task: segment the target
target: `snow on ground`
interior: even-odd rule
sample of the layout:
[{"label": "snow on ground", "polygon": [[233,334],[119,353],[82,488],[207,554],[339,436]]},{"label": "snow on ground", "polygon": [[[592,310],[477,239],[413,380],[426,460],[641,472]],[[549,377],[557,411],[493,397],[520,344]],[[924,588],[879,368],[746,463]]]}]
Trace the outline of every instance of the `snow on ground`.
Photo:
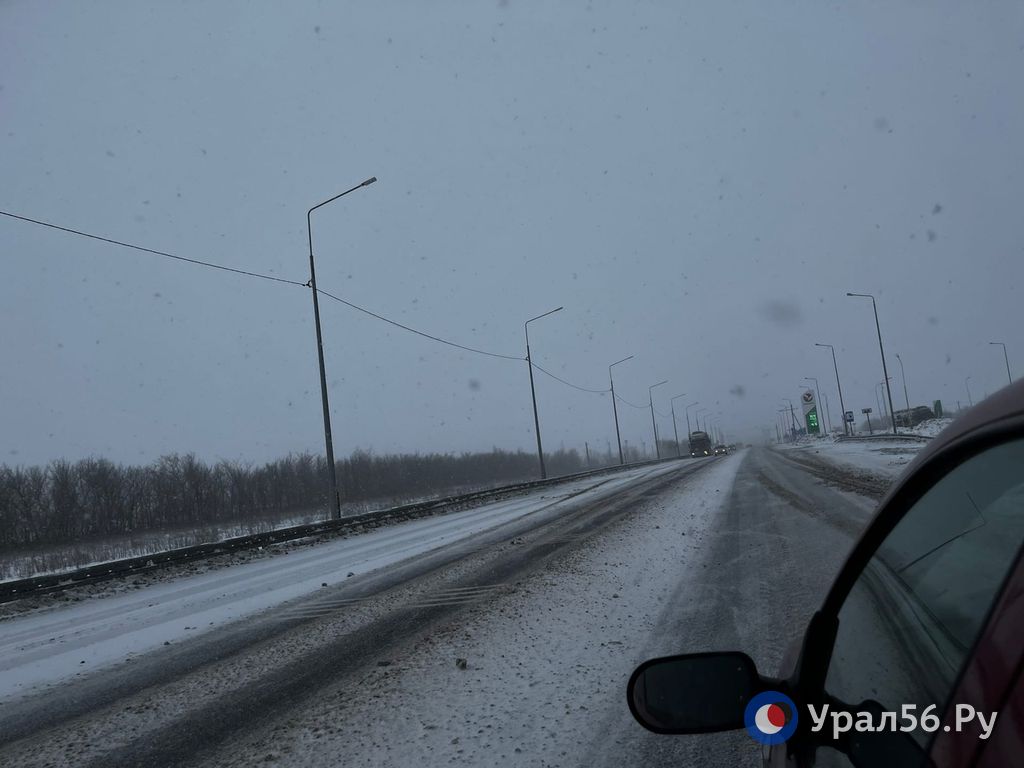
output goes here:
[{"label": "snow on ground", "polygon": [[72,676],[84,675],[162,646],[197,635],[348,579],[440,548],[529,515],[556,515],[559,501],[600,494],[648,476],[677,470],[676,462],[590,478],[583,478],[465,511],[401,523],[279,555],[102,598],[74,603],[45,612],[0,620],[0,703]]},{"label": "snow on ground", "polygon": [[251,765],[254,755],[278,765],[337,765],[341,755],[349,766],[511,765],[562,765],[587,752],[606,715],[609,701],[624,702],[626,680],[637,662],[636,654],[656,628],[666,600],[704,564],[704,536],[728,494],[744,455],[726,457],[644,504],[620,524],[527,577],[489,603],[464,610],[451,624],[443,625],[398,657],[364,673],[363,678],[323,690],[314,702],[294,708],[285,722],[264,730],[241,746],[228,742],[212,759],[218,765]]},{"label": "snow on ground", "polygon": [[[181,548],[323,521],[325,517],[323,511],[308,511],[279,518],[265,518],[241,522],[206,525],[198,528],[169,531],[148,531],[96,541],[78,542],[5,552],[0,563],[0,581],[14,580],[48,574],[57,574],[99,565],[113,561],[168,551]],[[389,498],[342,504],[342,516],[354,515],[443,498],[439,493],[415,497]],[[449,489],[443,496],[451,496],[486,489],[482,487],[461,486]]]},{"label": "snow on ground", "polygon": [[934,437],[947,427],[953,422],[953,418],[941,418],[929,419],[911,428],[900,428],[901,433],[902,432],[928,437]]},{"label": "snow on ground", "polygon": [[894,479],[927,443],[876,440],[834,441],[827,439],[821,439],[798,443],[794,445],[776,446],[779,450],[796,452],[808,454],[842,467],[866,471]]}]

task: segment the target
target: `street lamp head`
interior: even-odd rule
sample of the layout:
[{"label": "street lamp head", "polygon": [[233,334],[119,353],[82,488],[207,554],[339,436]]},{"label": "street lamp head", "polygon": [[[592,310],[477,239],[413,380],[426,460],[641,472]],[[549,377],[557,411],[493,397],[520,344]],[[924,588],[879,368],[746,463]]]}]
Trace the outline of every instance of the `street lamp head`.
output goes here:
[{"label": "street lamp head", "polygon": [[359,185],[362,187],[364,187],[376,182],[377,181],[377,177],[373,176],[366,180]]},{"label": "street lamp head", "polygon": [[653,390],[653,388],[660,386],[664,384],[668,383],[668,380],[664,380],[662,381],[661,381],[656,384],[650,386],[648,390]]},{"label": "street lamp head", "polygon": [[684,393],[677,395],[670,398],[670,402],[674,401],[676,399],[686,396],[687,393]]},{"label": "street lamp head", "polygon": [[627,357],[617,361],[613,363],[609,366],[609,369],[614,366],[632,359],[635,357],[631,355]]},{"label": "street lamp head", "polygon": [[560,311],[565,307],[560,307],[551,310],[535,317],[531,318],[524,323],[525,326],[529,323]]}]

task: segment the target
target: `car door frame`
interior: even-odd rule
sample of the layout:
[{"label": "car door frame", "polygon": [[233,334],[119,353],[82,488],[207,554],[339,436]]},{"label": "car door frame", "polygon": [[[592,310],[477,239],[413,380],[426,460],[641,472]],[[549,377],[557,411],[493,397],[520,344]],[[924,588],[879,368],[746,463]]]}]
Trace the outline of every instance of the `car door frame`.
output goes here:
[{"label": "car door frame", "polygon": [[[848,556],[821,606],[809,623],[787,687],[796,694],[801,706],[809,704],[820,706],[827,701],[825,682],[838,629],[838,614],[847,597],[869,562],[895,527],[926,493],[953,470],[971,458],[1007,442],[1021,439],[1024,434],[1024,412],[1018,409],[1009,413],[999,412],[948,440],[927,449],[908,468],[903,477],[883,498],[875,516]],[[1024,578],[1022,552],[1018,551],[1017,557],[996,593],[979,635],[966,657],[967,661],[958,673],[941,722],[946,723],[979,648],[989,639],[994,619],[1010,585],[1014,583],[1019,574]],[[810,730],[809,718],[802,718],[797,734],[786,745],[786,757],[800,765],[811,764],[814,751],[822,742]],[[935,738],[929,746],[930,750],[941,741]],[[991,695],[1006,695],[1005,691],[991,691]],[[965,763],[947,763],[951,768]]]}]

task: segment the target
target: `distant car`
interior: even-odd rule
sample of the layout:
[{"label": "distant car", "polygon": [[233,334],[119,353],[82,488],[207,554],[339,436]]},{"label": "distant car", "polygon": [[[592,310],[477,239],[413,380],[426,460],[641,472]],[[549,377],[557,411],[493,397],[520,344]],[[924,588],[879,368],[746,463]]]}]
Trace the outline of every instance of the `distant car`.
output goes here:
[{"label": "distant car", "polygon": [[714,449],[714,455],[728,455],[728,448],[724,445],[717,445]]},{"label": "distant car", "polygon": [[760,676],[751,658],[742,652],[695,653],[647,661],[632,673],[626,698],[633,716],[650,731],[667,734],[695,734],[745,728],[769,766],[936,766],[956,768],[1020,765],[1024,736],[1024,480],[1024,383],[1020,380],[975,407],[934,439],[889,491],[797,643],[792,644],[777,678]]}]

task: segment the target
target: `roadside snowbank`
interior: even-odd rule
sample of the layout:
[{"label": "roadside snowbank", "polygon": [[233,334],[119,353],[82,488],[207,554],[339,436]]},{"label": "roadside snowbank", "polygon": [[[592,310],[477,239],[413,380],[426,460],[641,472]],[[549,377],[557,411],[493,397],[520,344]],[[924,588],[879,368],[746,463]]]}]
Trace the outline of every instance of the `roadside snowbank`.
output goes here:
[{"label": "roadside snowbank", "polygon": [[890,477],[895,479],[926,444],[922,443],[909,443],[878,441],[844,441],[816,440],[794,446],[778,446],[782,450],[790,450],[802,453],[810,454],[841,467],[852,468]]}]

